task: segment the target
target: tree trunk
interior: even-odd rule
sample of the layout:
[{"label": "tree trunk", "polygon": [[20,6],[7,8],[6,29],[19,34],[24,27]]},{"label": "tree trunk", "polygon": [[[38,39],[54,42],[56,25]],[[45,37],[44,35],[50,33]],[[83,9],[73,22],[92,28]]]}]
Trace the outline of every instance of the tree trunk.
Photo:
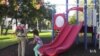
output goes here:
[{"label": "tree trunk", "polygon": [[3,26],[1,24],[1,36],[3,33]]},{"label": "tree trunk", "polygon": [[0,26],[0,36],[1,34],[1,24]]},{"label": "tree trunk", "polygon": [[37,18],[37,28],[39,31],[39,23]]},{"label": "tree trunk", "polygon": [[1,25],[1,36],[3,34],[4,24],[4,20],[3,18]]},{"label": "tree trunk", "polygon": [[7,35],[9,28],[10,25],[12,24],[13,18],[12,18],[10,23],[8,25],[5,32],[5,35]]},{"label": "tree trunk", "polygon": [[16,27],[18,23],[17,21],[17,18],[15,18],[16,20]]},{"label": "tree trunk", "polygon": [[39,32],[41,32],[41,28],[43,27],[41,27],[42,25],[41,21],[39,24]]}]

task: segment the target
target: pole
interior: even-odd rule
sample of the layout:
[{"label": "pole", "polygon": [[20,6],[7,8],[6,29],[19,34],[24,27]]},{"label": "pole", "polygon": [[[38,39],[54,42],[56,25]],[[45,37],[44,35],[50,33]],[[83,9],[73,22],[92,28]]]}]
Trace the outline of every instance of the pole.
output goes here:
[{"label": "pole", "polygon": [[94,33],[93,38],[93,42],[95,49],[96,47],[96,42],[97,44],[96,37],[96,28],[97,30],[96,25],[97,20],[96,9],[96,0],[93,0],[93,15],[92,13],[93,19],[93,31],[94,31],[93,35]]},{"label": "pole", "polygon": [[98,0],[99,4],[98,2],[99,10],[99,25],[100,23],[100,0]]},{"label": "pole", "polygon": [[[78,25],[78,21],[79,17],[77,16],[79,16],[78,13],[79,15],[78,11],[79,10],[77,10],[76,15],[76,22]],[[77,8],[79,7],[79,0],[77,0]]]},{"label": "pole", "polygon": [[[78,10],[76,10],[76,24],[80,23],[78,22],[79,16]],[[79,35],[77,35],[76,42],[77,45],[79,42]],[[76,4],[77,2],[77,9],[79,6],[79,0],[77,0]]]},{"label": "pole", "polygon": [[87,0],[84,0],[84,22],[85,20],[84,27],[84,46],[86,50],[87,48],[87,41],[88,43],[87,36]]},{"label": "pole", "polygon": [[54,38],[54,10],[52,8],[52,41]]},{"label": "pole", "polygon": [[66,21],[68,24],[68,0],[66,0]]},{"label": "pole", "polygon": [[[98,25],[100,28],[100,5],[99,7],[100,3],[100,0],[98,0],[98,4],[97,4],[99,8],[98,12],[99,11],[98,15],[99,13],[99,21]],[[99,50],[100,48],[100,34],[99,36]]]}]

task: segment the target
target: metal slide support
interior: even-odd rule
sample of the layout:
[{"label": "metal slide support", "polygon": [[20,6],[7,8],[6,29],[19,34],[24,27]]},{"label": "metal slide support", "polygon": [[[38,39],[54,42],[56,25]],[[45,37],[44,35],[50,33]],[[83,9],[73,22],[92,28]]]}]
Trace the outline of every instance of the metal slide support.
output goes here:
[{"label": "metal slide support", "polygon": [[66,21],[68,24],[68,0],[66,0]]},{"label": "metal slide support", "polygon": [[[79,14],[78,11],[79,10],[75,10],[77,11],[76,14],[76,23],[78,24],[79,15],[77,14]],[[79,7],[79,0],[77,0],[77,9]]]},{"label": "metal slide support", "polygon": [[[100,25],[100,0],[98,0],[99,4],[98,2],[99,8],[99,27]],[[100,48],[100,35],[99,37],[99,50]]]},{"label": "metal slide support", "polygon": [[100,23],[100,0],[97,1],[99,1],[98,6],[99,4],[99,25]]},{"label": "metal slide support", "polygon": [[52,9],[52,41],[54,38],[54,11]]},{"label": "metal slide support", "polygon": [[[76,10],[76,24],[80,23],[78,22],[79,16],[78,10]],[[80,43],[79,42],[79,35],[77,35],[76,44]],[[76,4],[77,2],[77,9],[79,6],[79,0],[77,0]]]},{"label": "metal slide support", "polygon": [[[94,29],[93,28],[94,32],[94,37],[93,35],[94,43],[94,44],[95,49],[97,45],[95,44],[97,44],[96,37],[96,28],[97,30],[96,25],[93,25]],[[95,12],[96,8],[96,0],[93,0],[94,6],[93,10],[95,10],[92,12],[97,13]],[[92,18],[96,20],[92,20],[95,21],[97,20],[97,15],[95,14],[93,14],[94,17]],[[93,23],[96,24],[96,22]]]},{"label": "metal slide support", "polygon": [[88,43],[86,42],[88,42],[87,37],[87,0],[84,0],[84,22],[85,20],[84,25],[84,45],[85,49],[89,48],[87,47]]},{"label": "metal slide support", "polygon": [[97,25],[98,23],[97,28],[97,36],[98,34],[97,38],[99,42],[98,45],[99,43],[99,47],[98,47],[100,50],[100,5],[99,7],[100,3],[100,0],[96,0],[97,4],[96,7],[97,5],[97,9],[96,9],[98,13],[98,18],[97,16],[98,21]]}]

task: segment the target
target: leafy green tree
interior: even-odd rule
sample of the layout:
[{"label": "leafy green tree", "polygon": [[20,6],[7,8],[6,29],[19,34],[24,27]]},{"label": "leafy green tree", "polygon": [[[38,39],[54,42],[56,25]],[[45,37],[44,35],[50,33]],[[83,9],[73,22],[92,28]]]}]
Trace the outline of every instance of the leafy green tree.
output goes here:
[{"label": "leafy green tree", "polygon": [[76,22],[76,16],[74,15],[72,16],[71,17],[69,23],[70,24],[75,24]]},{"label": "leafy green tree", "polygon": [[[43,0],[8,0],[9,4],[10,5],[1,5],[0,3],[0,13],[1,17],[0,15],[0,21],[2,21],[2,18],[7,17],[5,16],[10,17],[12,18],[11,22],[12,21],[14,17],[16,20],[16,22],[18,18],[21,18],[26,21],[26,23],[30,24],[31,26],[35,25],[37,21],[36,21],[37,19],[39,23],[42,22],[43,19],[45,18],[49,20],[51,20],[52,14],[51,12],[53,11],[51,9],[47,9],[43,3]],[[9,26],[7,27],[6,29],[6,33],[7,33]],[[51,5],[47,5],[48,7]],[[10,25],[12,23],[8,24]],[[16,23],[17,25],[17,22]]]},{"label": "leafy green tree", "polygon": [[4,24],[2,20],[4,20],[1,18],[6,18],[7,13],[8,9],[8,5],[7,7],[6,2],[5,0],[0,0],[0,19],[1,23],[0,21],[1,31],[1,35],[3,32],[3,30]]}]

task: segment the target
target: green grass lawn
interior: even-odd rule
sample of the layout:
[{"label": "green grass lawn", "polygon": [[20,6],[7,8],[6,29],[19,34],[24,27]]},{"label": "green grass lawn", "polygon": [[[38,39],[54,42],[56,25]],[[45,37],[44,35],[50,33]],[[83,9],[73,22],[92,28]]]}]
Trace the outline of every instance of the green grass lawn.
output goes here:
[{"label": "green grass lawn", "polygon": [[[0,35],[0,49],[5,48],[12,45],[17,44],[18,39],[17,41],[15,34],[9,34],[7,35]],[[41,38],[44,38],[51,37],[51,32],[42,32],[39,34]],[[33,38],[33,34],[32,33],[28,33],[28,37],[29,39]],[[89,34],[88,32],[88,36],[91,36],[90,32]]]},{"label": "green grass lawn", "polygon": [[[3,35],[1,36],[0,34],[0,49],[5,48],[12,45],[17,44],[17,41],[19,40],[17,40],[15,35],[13,34],[9,34],[7,35]],[[39,34],[41,38],[50,37],[51,36],[51,32],[43,32]],[[33,37],[32,33],[29,33],[28,36],[29,40],[31,38],[33,38]]]}]

